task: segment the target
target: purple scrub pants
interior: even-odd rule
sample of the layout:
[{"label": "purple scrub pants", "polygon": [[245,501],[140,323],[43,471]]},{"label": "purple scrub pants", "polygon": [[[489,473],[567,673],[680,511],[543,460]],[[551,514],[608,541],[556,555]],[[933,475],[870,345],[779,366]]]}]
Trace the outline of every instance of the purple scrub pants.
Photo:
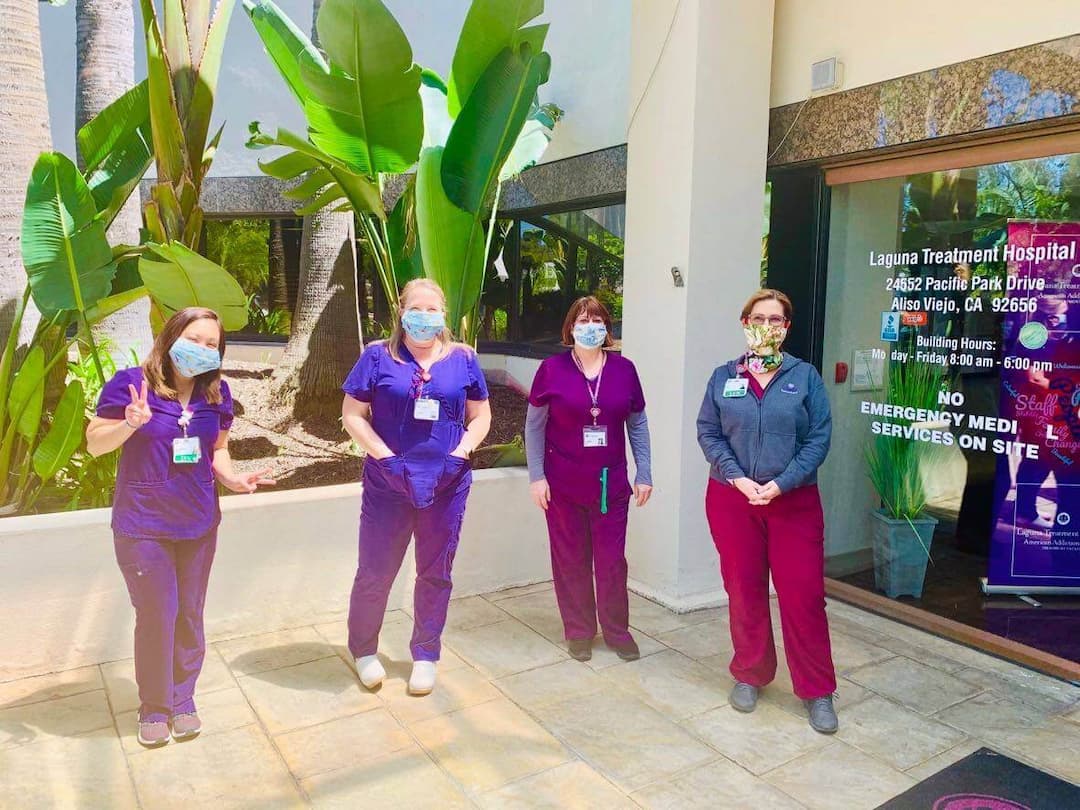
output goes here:
[{"label": "purple scrub pants", "polygon": [[414,591],[414,627],[410,647],[414,661],[437,661],[440,657],[442,632],[445,624],[452,585],[451,572],[471,483],[471,472],[463,459],[448,459],[447,466],[435,485],[433,502],[422,508],[414,505],[403,459],[395,457],[388,462],[368,461],[371,471],[365,470],[359,536],[359,563],[352,590],[348,620],[348,643],[351,654],[356,658],[375,654],[389,594],[411,539],[415,534],[416,581]]},{"label": "purple scrub pants", "polygon": [[[608,514],[601,514],[599,504],[583,505],[572,502],[553,491],[546,515],[548,525],[555,592],[567,639],[592,639],[597,633],[597,616],[606,644],[615,645],[624,644],[631,639],[628,627],[627,567],[625,549],[629,502],[628,496],[609,501]],[[595,597],[592,584],[595,569]]]},{"label": "purple scrub pants", "polygon": [[203,612],[210,570],[216,548],[216,529],[202,538],[193,540],[139,540],[116,536],[114,542],[116,557],[126,582],[136,616],[134,644],[135,670],[141,705],[139,716],[142,722],[166,721],[174,715],[195,711],[194,692],[205,654]]}]

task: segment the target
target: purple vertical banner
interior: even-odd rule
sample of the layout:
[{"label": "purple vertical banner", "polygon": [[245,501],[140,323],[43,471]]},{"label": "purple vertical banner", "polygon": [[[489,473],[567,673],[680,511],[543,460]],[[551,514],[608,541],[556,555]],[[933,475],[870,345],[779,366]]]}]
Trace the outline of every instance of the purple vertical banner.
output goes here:
[{"label": "purple vertical banner", "polygon": [[1042,588],[1080,588],[1080,223],[1010,221],[1007,244],[1000,249],[1008,267],[1004,298],[994,303],[1004,315],[1000,416],[1015,426],[1014,432],[996,435],[991,449],[998,454],[995,506],[997,514],[992,536],[988,583],[992,586],[1019,587],[1035,591]]}]

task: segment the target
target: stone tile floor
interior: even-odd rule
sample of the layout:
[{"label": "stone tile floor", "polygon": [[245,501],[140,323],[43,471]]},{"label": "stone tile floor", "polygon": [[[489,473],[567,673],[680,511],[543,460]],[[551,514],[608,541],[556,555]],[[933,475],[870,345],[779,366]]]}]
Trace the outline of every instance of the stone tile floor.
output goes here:
[{"label": "stone tile floor", "polygon": [[985,744],[1074,782],[1080,782],[1080,689],[843,604],[829,604],[839,687],[840,732],[830,739],[810,731],[784,665],[754,715],[740,715],[727,706],[729,641],[726,609],[679,615],[632,595],[631,616],[644,657],[626,664],[600,645],[589,665],[568,659],[550,583],[452,601],[437,689],[426,699],[407,696],[409,615],[389,612],[381,639],[390,678],[376,695],[359,686],[346,650],[344,621],[211,644],[200,686],[199,705],[206,729],[198,740],[146,752],[134,740],[137,700],[131,660],[0,684],[0,808],[244,807],[487,808],[872,808]]}]

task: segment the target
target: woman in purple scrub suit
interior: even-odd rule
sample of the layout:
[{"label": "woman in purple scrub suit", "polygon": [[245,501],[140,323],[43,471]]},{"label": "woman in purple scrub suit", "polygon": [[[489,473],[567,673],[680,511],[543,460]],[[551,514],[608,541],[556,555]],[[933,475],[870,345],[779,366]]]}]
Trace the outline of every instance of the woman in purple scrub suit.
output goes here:
[{"label": "woman in purple scrub suit", "polygon": [[[569,351],[546,359],[537,370],[530,394],[526,425],[526,445],[533,501],[547,514],[555,591],[571,656],[580,661],[590,660],[598,619],[605,643],[626,661],[639,658],[639,649],[629,630],[625,543],[630,500],[643,507],[652,492],[649,437],[643,392],[634,364],[619,354],[604,351],[613,346],[611,314],[599,300],[591,296],[578,299],[571,307],[563,325],[563,343],[574,347]],[[626,451],[628,436],[637,470],[633,489],[628,481]]]},{"label": "woman in purple scrub suit", "polygon": [[121,448],[112,516],[115,553],[135,610],[135,670],[140,699],[138,741],[148,748],[197,736],[201,728],[193,697],[205,654],[203,610],[220,517],[215,478],[232,491],[246,493],[273,483],[268,470],[243,474],[235,471],[228,449],[228,434],[233,418],[232,397],[220,373],[226,335],[216,312],[194,307],[180,311],[167,322],[144,365],[120,371],[103,387],[96,414],[87,428],[87,450],[96,457]]},{"label": "woman in purple scrub suit", "polygon": [[413,667],[407,690],[415,696],[432,692],[452,585],[451,572],[472,479],[469,457],[487,435],[492,420],[487,388],[475,350],[454,342],[445,322],[446,297],[433,281],[418,278],[404,286],[391,338],[368,345],[344,384],[343,423],[350,436],[366,451],[359,536],[359,561],[352,591],[348,621],[348,644],[363,686],[375,690],[387,675],[377,654],[378,640],[389,593],[411,538],[415,535],[416,580],[414,594],[414,628],[411,641]]}]

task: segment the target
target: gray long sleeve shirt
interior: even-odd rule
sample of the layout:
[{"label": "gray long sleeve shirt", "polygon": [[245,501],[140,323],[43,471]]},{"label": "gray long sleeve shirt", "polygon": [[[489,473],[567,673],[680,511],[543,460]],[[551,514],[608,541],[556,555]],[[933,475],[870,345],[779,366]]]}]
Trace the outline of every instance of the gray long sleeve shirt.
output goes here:
[{"label": "gray long sleeve shirt", "polygon": [[[536,482],[545,478],[544,463],[546,442],[545,438],[548,415],[548,406],[535,406],[530,404],[527,411],[525,429],[525,440],[530,482]],[[629,415],[626,421],[627,434],[636,467],[635,484],[652,486],[651,467],[651,449],[647,418],[644,410]]]}]

